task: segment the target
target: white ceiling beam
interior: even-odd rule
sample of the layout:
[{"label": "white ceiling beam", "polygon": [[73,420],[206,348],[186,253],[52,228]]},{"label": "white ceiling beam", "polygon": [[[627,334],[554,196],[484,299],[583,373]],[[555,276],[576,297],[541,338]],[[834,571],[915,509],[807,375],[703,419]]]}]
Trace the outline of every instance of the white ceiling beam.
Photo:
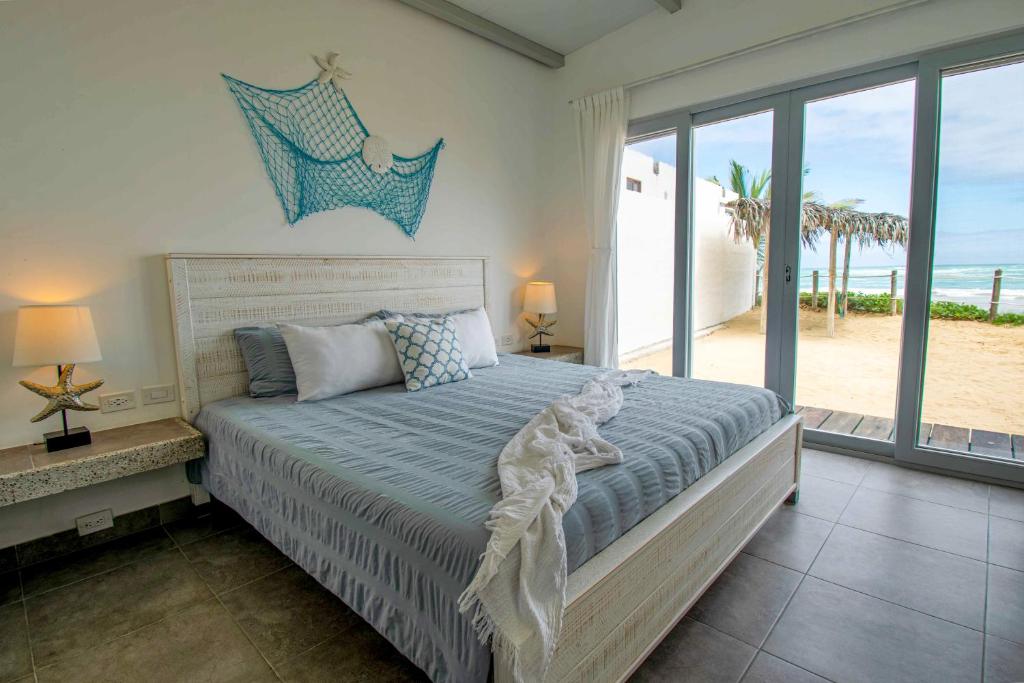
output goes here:
[{"label": "white ceiling beam", "polygon": [[564,55],[520,35],[446,0],[398,0],[404,4],[424,12],[531,59],[552,68],[561,68],[565,62]]},{"label": "white ceiling beam", "polygon": [[680,10],[682,6],[682,0],[654,0],[669,13],[674,13]]}]

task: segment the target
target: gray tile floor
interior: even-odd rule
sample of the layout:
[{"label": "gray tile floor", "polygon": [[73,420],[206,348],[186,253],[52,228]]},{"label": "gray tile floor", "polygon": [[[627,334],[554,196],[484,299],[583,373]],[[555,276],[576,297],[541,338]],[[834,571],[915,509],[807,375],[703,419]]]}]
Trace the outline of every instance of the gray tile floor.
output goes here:
[{"label": "gray tile floor", "polygon": [[[888,465],[806,450],[801,499],[797,507],[782,507],[633,677],[635,681],[1024,681],[1024,492],[907,470]],[[0,575],[0,681],[421,681],[424,677],[353,613],[225,508],[215,507],[206,516],[156,527],[81,552]]]}]

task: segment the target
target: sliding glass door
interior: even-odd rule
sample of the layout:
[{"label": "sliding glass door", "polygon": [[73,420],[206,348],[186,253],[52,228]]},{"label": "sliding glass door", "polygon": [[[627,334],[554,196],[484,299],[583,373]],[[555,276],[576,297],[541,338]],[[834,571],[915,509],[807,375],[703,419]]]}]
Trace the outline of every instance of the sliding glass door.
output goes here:
[{"label": "sliding glass door", "polygon": [[1024,74],[1024,61],[975,65],[947,70],[941,74],[937,190],[924,387],[918,444],[1024,462],[1024,321]]},{"label": "sliding glass door", "polygon": [[763,386],[765,381],[765,345],[767,316],[765,302],[769,213],[742,220],[739,214],[768,207],[772,191],[771,179],[773,112],[769,110],[695,126],[692,135],[693,172],[690,183],[692,240],[693,244],[692,271],[691,368],[690,375],[699,379]]},{"label": "sliding glass door", "polygon": [[[647,208],[619,218],[619,268],[620,338],[625,364],[688,377],[763,386],[777,392],[803,416],[808,444],[858,451],[1005,480],[1024,481],[1024,409],[1017,395],[1024,378],[1024,150],[1024,33],[1010,37],[906,59],[903,63],[653,117],[630,125],[646,173],[671,167],[672,180],[658,186],[664,209],[671,203],[673,215]],[[623,210],[649,190],[650,179],[624,168]]]},{"label": "sliding glass door", "polygon": [[795,402],[810,429],[890,442],[894,431],[901,337],[913,145],[915,81],[911,79],[812,99],[802,104],[804,121],[800,234],[799,239],[799,288]]},{"label": "sliding glass door", "polygon": [[626,145],[623,156],[617,220],[618,343],[620,368],[649,368],[666,375],[672,375],[673,337],[673,301],[676,192],[676,133],[670,130]]},{"label": "sliding glass door", "polygon": [[1024,376],[1024,229],[1020,217],[1024,200],[1024,37],[1016,36],[942,52],[922,58],[917,120],[920,141],[915,171],[914,216],[911,226],[911,256],[908,268],[908,342],[903,350],[906,372],[901,380],[900,416],[907,419],[897,433],[896,458],[915,463],[1024,482],[1024,409],[1018,395]]}]

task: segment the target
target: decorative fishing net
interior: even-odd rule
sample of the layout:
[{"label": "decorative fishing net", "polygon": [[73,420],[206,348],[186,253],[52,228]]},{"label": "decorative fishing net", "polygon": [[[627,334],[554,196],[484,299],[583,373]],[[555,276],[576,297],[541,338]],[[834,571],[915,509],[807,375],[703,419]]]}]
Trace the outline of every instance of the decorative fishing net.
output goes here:
[{"label": "decorative fishing net", "polygon": [[293,224],[307,215],[346,206],[356,206],[371,209],[397,224],[408,237],[414,237],[424,213],[438,154],[444,145],[443,139],[422,155],[412,158],[393,156],[383,138],[371,137],[344,92],[328,82],[321,84],[316,80],[293,90],[267,90],[223,75],[248,123],[289,224]]}]

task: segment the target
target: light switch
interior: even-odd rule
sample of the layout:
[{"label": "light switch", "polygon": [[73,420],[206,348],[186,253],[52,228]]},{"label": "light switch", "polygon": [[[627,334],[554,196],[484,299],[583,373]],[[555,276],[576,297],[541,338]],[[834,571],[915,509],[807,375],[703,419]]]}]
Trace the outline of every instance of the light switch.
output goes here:
[{"label": "light switch", "polygon": [[142,398],[143,404],[148,405],[174,401],[176,397],[175,385],[171,384],[166,385],[161,385],[147,386],[142,388]]}]

